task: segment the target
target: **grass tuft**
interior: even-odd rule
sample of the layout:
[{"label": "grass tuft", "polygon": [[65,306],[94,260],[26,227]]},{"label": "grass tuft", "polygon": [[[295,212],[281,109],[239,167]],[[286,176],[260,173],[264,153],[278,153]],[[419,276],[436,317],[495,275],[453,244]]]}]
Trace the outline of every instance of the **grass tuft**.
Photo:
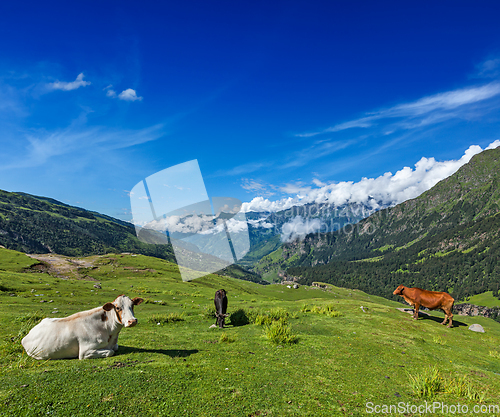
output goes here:
[{"label": "grass tuft", "polygon": [[500,352],[496,351],[489,351],[489,356],[494,357],[492,358],[500,359]]},{"label": "grass tuft", "polygon": [[230,337],[224,332],[220,335],[219,339],[219,343],[232,343],[236,340],[235,339]]},{"label": "grass tuft", "polygon": [[445,393],[454,397],[458,397],[481,403],[483,403],[486,397],[486,391],[475,387],[469,377],[465,375],[464,376],[455,378],[451,375],[445,378],[441,375],[436,366],[425,369],[421,374],[407,374],[410,381],[410,386],[413,392],[417,397],[424,398],[431,398],[440,393]]},{"label": "grass tuft", "polygon": [[439,336],[434,336],[433,339],[434,343],[441,345],[445,345],[445,343],[441,337]]},{"label": "grass tuft", "polygon": [[264,329],[265,334],[271,343],[278,345],[289,344],[294,344],[298,342],[298,336],[292,332],[291,326],[287,324],[286,320],[282,318],[277,321],[272,321],[271,325],[266,325]]},{"label": "grass tuft", "polygon": [[215,307],[213,304],[205,307],[203,311],[203,317],[207,318],[208,319],[215,319],[216,317],[216,312]]},{"label": "grass tuft", "polygon": [[450,379],[446,384],[446,392],[451,395],[467,399],[471,401],[475,401],[480,403],[484,402],[486,395],[486,391],[476,389],[473,385],[472,381],[465,375],[463,377],[459,377],[455,379],[450,378]]},{"label": "grass tuft", "polygon": [[413,392],[417,397],[422,398],[430,398],[434,397],[438,393],[444,391],[444,381],[437,368],[434,366],[424,370],[422,373],[407,373],[410,382],[410,386]]},{"label": "grass tuft", "polygon": [[162,305],[164,306],[168,304],[165,301],[161,300],[153,300],[149,298],[145,298],[144,300],[144,304],[151,304]]},{"label": "grass tuft", "polygon": [[166,314],[154,314],[147,318],[147,322],[149,323],[158,324],[171,323],[175,322],[182,321],[184,320],[182,312],[181,314],[180,314],[173,312]]},{"label": "grass tuft", "polygon": [[[342,316],[342,313],[336,310],[335,309],[333,304],[326,304],[328,305],[318,306],[313,306],[309,311],[316,314],[322,314],[326,315],[330,317],[338,317]],[[309,307],[305,306],[306,310]]]}]

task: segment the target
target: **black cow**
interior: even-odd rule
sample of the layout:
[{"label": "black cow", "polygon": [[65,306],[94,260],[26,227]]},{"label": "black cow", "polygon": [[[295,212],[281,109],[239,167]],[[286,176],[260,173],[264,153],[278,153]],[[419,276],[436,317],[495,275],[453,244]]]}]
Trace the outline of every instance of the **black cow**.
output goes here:
[{"label": "black cow", "polygon": [[216,324],[220,327],[218,328],[223,328],[225,324],[225,318],[229,315],[226,314],[228,302],[225,289],[221,289],[216,291],[214,301],[216,312]]}]

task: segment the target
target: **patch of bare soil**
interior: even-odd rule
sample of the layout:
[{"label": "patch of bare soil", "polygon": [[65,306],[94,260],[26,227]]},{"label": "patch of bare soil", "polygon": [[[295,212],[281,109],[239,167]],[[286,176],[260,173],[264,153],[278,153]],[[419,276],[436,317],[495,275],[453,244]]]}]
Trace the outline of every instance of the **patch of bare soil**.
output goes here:
[{"label": "patch of bare soil", "polygon": [[28,254],[28,256],[41,262],[30,267],[33,271],[46,272],[53,276],[63,279],[79,279],[95,281],[95,279],[85,274],[82,269],[90,268],[94,267],[93,262],[87,259],[77,259],[55,254]]}]

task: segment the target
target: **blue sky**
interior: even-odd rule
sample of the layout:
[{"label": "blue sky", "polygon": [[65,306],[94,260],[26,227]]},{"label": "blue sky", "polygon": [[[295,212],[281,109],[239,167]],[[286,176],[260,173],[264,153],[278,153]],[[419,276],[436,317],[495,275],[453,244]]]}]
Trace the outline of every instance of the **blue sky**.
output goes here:
[{"label": "blue sky", "polygon": [[[267,2],[201,1],[169,2],[3,2],[0,6],[0,189],[41,195],[124,219],[131,219],[128,193],[142,179],[170,166],[197,159],[210,196],[229,196],[248,202],[256,198],[268,203],[328,191],[337,192],[336,184],[381,184],[394,177],[417,190],[436,181],[467,152],[475,154],[500,138],[500,5],[493,1],[391,2],[279,1]],[[426,176],[416,175],[418,169],[434,173]]]}]

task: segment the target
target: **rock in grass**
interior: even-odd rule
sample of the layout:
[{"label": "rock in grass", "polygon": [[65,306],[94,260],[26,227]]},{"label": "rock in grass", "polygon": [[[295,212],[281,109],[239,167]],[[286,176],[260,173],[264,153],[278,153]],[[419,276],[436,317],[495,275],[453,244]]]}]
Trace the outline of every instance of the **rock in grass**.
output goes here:
[{"label": "rock in grass", "polygon": [[479,332],[484,333],[485,331],[483,327],[481,325],[477,324],[472,324],[468,329],[475,332]]}]

